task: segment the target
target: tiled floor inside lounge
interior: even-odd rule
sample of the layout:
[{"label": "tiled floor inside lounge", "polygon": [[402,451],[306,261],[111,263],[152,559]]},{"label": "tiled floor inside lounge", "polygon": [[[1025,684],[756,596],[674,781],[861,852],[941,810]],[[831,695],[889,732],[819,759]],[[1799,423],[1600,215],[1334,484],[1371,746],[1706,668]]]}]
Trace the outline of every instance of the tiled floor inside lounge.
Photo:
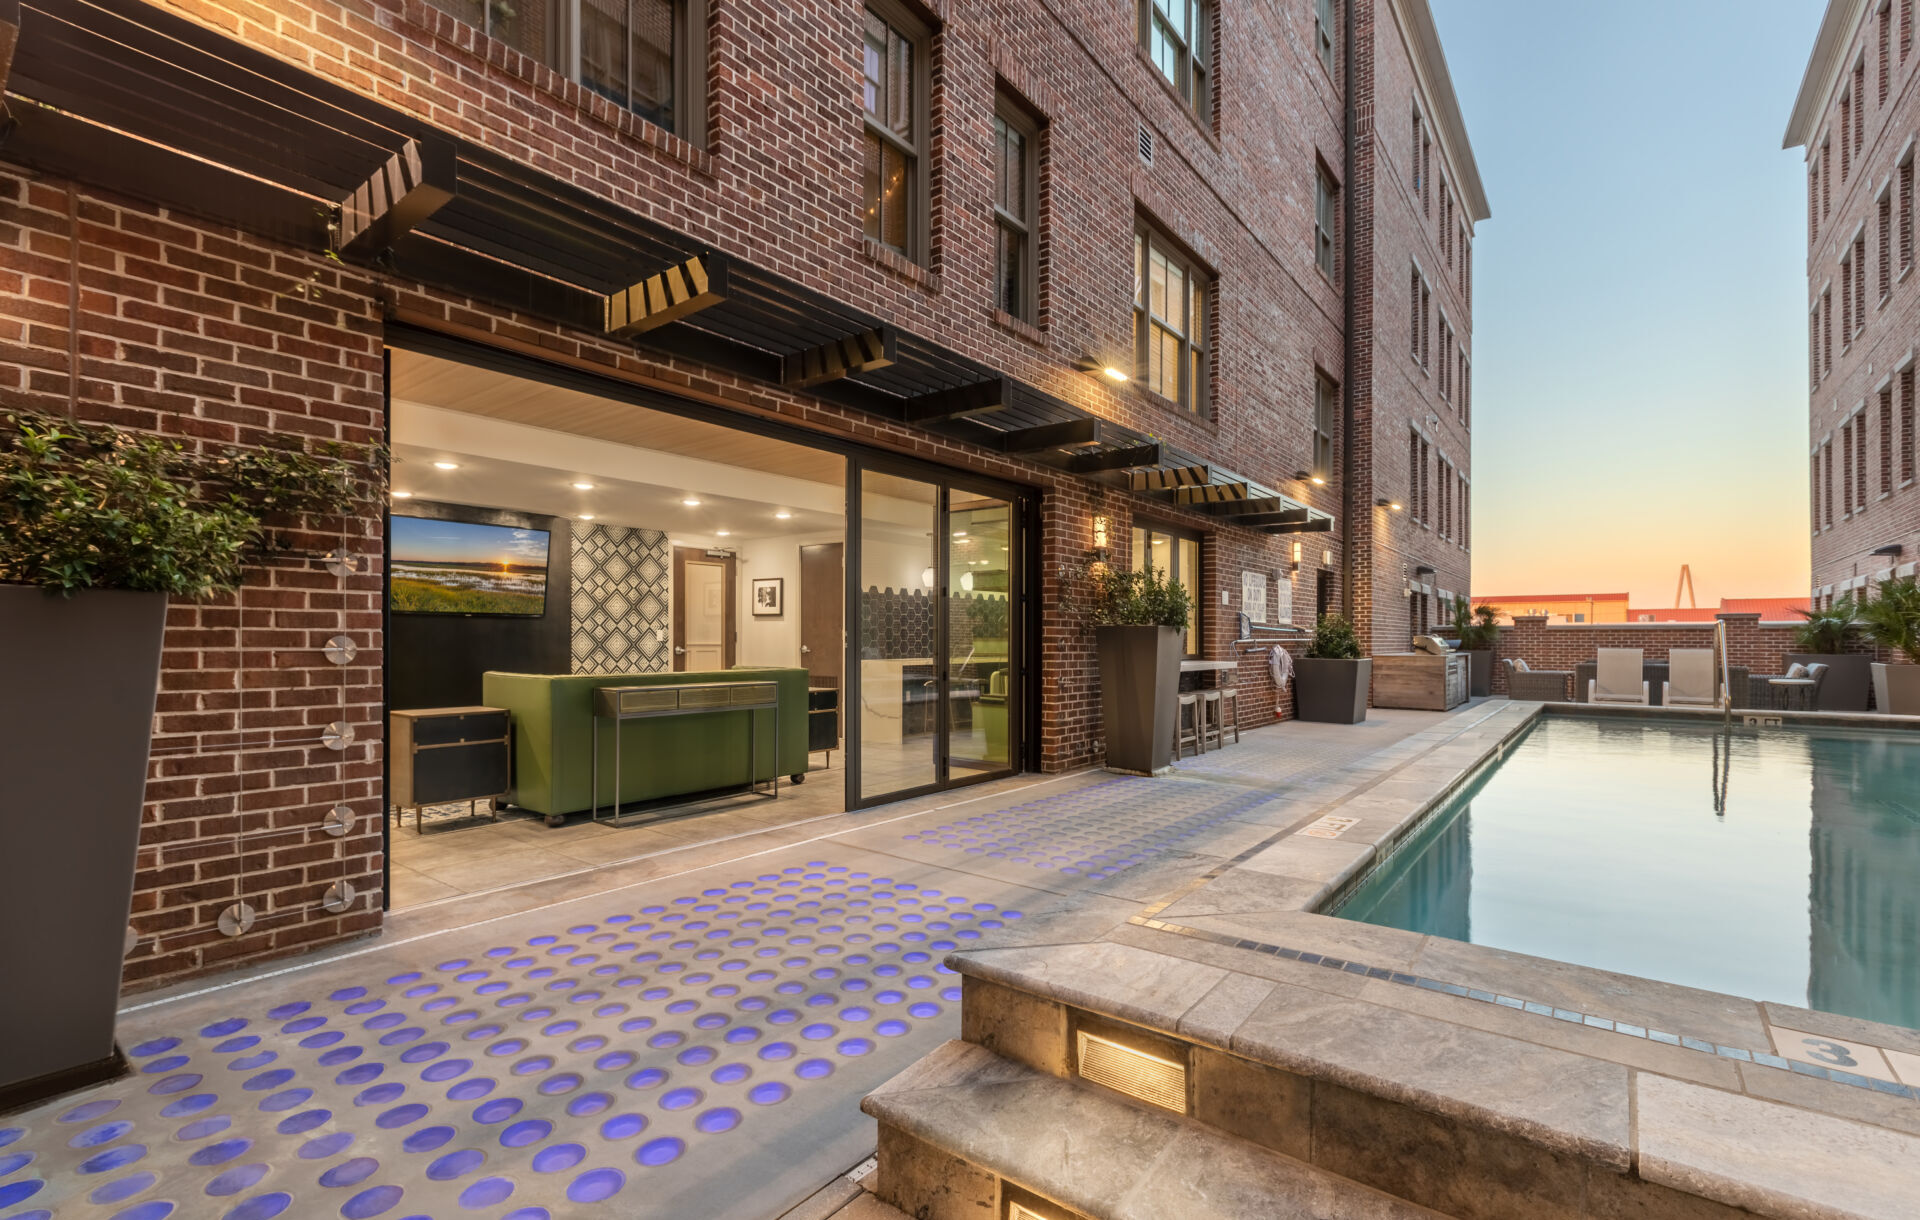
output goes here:
[{"label": "tiled floor inside lounge", "polygon": [[[1034,940],[1111,926],[1296,819],[1316,788],[1366,770],[1367,756],[1443,719],[1424,713],[1378,713],[1364,727],[1289,725],[1248,733],[1242,745],[1181,763],[1176,775],[1150,780],[1097,773],[1016,779],[688,850],[682,864],[648,861],[656,879],[624,885],[631,863],[536,886],[448,900],[393,924],[383,939],[230,980],[206,980],[131,1004],[120,1027],[136,1076],[0,1119],[0,1217],[265,1220],[277,1216],[546,1218],[591,1215],[775,1216],[872,1150],[873,1131],[857,1100],[957,1031],[956,979],[939,964],[950,948]],[[732,812],[678,822],[676,834],[733,834]]]}]

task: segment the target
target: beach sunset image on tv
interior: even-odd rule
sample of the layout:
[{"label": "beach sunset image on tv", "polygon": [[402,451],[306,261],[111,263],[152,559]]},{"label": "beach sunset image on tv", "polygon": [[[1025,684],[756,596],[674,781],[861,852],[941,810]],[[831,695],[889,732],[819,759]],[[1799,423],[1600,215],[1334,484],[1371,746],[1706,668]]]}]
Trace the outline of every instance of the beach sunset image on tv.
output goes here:
[{"label": "beach sunset image on tv", "polygon": [[395,612],[536,616],[544,614],[548,568],[549,532],[536,529],[398,516],[391,518],[390,607]]}]

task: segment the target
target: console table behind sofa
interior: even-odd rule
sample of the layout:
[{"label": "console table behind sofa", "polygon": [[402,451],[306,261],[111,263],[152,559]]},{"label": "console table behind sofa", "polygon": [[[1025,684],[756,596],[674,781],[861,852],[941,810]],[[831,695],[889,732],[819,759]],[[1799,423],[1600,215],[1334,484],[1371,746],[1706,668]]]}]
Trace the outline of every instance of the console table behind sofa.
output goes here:
[{"label": "console table behind sofa", "polygon": [[[511,710],[515,727],[514,804],[553,819],[589,809],[592,803],[593,689],[604,686],[670,685],[738,681],[772,681],[778,683],[779,758],[773,767],[774,734],[761,728],[756,745],[761,779],[776,770],[801,782],[807,768],[808,671],[798,668],[738,668],[724,671],[565,675],[534,675],[488,672],[482,677],[485,703]],[[627,721],[620,728],[624,757],[621,803],[645,801],[745,785],[748,780],[745,753],[749,714],[745,711],[692,718]],[[614,782],[611,749],[602,748],[600,758],[602,800],[608,799]]]}]

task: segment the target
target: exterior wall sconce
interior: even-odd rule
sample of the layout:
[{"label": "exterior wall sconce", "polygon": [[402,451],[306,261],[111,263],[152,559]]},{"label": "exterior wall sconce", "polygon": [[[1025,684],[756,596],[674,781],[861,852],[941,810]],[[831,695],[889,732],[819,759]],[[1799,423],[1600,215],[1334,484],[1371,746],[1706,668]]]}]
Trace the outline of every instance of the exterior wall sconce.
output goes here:
[{"label": "exterior wall sconce", "polygon": [[1391,511],[1396,512],[1402,511],[1403,506],[1399,503],[1387,497],[1381,497],[1376,499],[1375,503],[1377,507],[1387,508]]},{"label": "exterior wall sconce", "polygon": [[1303,550],[1303,544],[1297,540],[1292,543],[1291,554],[1291,560],[1289,570],[1297,573],[1301,565]]},{"label": "exterior wall sconce", "polygon": [[1297,470],[1293,476],[1296,480],[1309,482],[1317,486],[1324,486],[1326,481],[1323,476],[1306,470]]},{"label": "exterior wall sconce", "polygon": [[1079,372],[1099,375],[1118,383],[1123,383],[1131,380],[1130,374],[1110,363],[1088,356],[1083,356],[1075,361],[1073,367]]},{"label": "exterior wall sconce", "polygon": [[1111,554],[1110,545],[1111,520],[1107,515],[1096,515],[1091,520],[1092,540],[1092,550],[1090,558],[1095,565],[1103,566],[1110,561]]},{"label": "exterior wall sconce", "polygon": [[1435,574],[1435,569],[1430,566],[1422,565],[1414,567],[1414,576],[1416,580],[1421,580]]},{"label": "exterior wall sconce", "polygon": [[1903,554],[1903,545],[1899,543],[1892,543],[1875,549],[1870,554],[1877,556],[1898,557]]}]

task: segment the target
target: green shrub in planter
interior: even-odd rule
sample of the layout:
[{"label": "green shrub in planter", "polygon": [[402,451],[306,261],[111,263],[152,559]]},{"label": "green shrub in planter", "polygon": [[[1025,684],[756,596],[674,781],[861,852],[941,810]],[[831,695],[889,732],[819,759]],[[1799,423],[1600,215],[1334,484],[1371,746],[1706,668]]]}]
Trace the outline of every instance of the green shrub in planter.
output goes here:
[{"label": "green shrub in planter", "polygon": [[1371,659],[1364,656],[1350,621],[1339,614],[1327,614],[1318,620],[1313,637],[1302,659],[1296,664],[1295,687],[1295,711],[1300,720],[1334,723],[1357,723],[1365,719],[1371,676]]},{"label": "green shrub in planter", "polygon": [[1328,614],[1321,617],[1316,625],[1313,637],[1304,655],[1311,659],[1344,660],[1358,660],[1364,655],[1359,645],[1350,621],[1340,614]]},{"label": "green shrub in planter", "polygon": [[0,818],[0,855],[12,868],[0,894],[0,924],[33,949],[10,964],[9,993],[34,997],[31,1004],[0,1004],[0,1110],[114,1075],[122,1066],[113,1039],[168,596],[201,599],[236,589],[247,567],[286,547],[270,523],[297,524],[306,514],[338,514],[367,496],[385,463],[378,450],[226,449],[203,454],[166,439],[36,413],[0,414],[0,640],[0,741],[7,743],[9,799],[21,815]]},{"label": "green shrub in planter", "polygon": [[1912,577],[1880,581],[1874,597],[1860,605],[1857,612],[1870,638],[1896,656],[1892,663],[1874,662],[1871,667],[1878,712],[1920,717],[1920,583]]},{"label": "green shrub in planter", "polygon": [[1096,569],[1090,576],[1092,599],[1088,614],[1096,628],[1100,664],[1106,768],[1129,774],[1157,774],[1170,767],[1183,635],[1190,620],[1192,606],[1188,591],[1160,570],[1128,571],[1106,568]]}]

